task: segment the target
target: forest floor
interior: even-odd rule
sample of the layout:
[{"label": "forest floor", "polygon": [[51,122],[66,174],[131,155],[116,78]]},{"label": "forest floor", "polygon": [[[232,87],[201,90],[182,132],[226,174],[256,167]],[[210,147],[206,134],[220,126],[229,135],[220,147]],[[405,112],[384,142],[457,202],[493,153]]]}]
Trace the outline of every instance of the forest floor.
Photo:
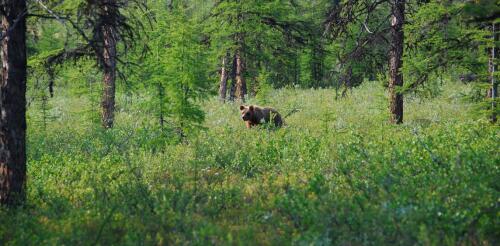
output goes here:
[{"label": "forest floor", "polygon": [[439,245],[498,244],[500,236],[499,208],[500,186],[500,129],[474,116],[472,106],[461,99],[467,85],[447,84],[439,97],[428,99],[407,95],[405,105],[405,123],[397,126],[388,124],[388,102],[384,89],[378,83],[365,83],[344,98],[335,99],[335,89],[287,89],[270,91],[267,100],[255,102],[276,107],[283,115],[295,108],[301,110],[286,118],[287,125],[280,130],[263,127],[247,130],[240,118],[237,104],[220,104],[215,98],[203,103],[206,111],[205,131],[188,133],[190,137],[180,144],[172,143],[158,128],[153,112],[146,110],[144,96],[127,97],[120,95],[115,129],[103,131],[91,107],[99,105],[85,97],[73,97],[60,93],[48,102],[52,105],[46,114],[32,106],[29,113],[27,204],[16,210],[0,209],[0,245],[94,245],[126,244],[139,245],[192,244],[196,245],[217,244],[278,245],[289,244],[382,245],[390,244],[405,245]]}]

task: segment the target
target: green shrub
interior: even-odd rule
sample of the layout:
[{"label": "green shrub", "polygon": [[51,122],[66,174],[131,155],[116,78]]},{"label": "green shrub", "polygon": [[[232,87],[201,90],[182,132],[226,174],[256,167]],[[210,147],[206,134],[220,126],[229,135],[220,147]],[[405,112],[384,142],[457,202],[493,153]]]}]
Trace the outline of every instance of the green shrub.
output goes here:
[{"label": "green shrub", "polygon": [[[354,90],[352,96],[336,101],[334,90],[301,90],[289,89],[273,91],[268,103],[280,109],[289,105],[300,105],[301,110],[287,118],[287,126],[273,130],[262,128],[246,129],[238,114],[237,105],[221,105],[214,99],[205,103],[206,129],[199,134],[188,136],[186,143],[176,144],[163,135],[146,111],[141,111],[139,102],[118,113],[116,127],[108,131],[101,130],[97,122],[77,121],[76,100],[86,106],[86,99],[55,95],[51,110],[60,110],[66,117],[48,123],[45,131],[38,131],[39,124],[32,120],[29,125],[29,141],[28,200],[25,207],[15,210],[0,208],[0,242],[5,245],[86,244],[279,244],[364,244],[368,245],[397,244],[453,245],[462,244],[497,244],[499,239],[498,208],[500,163],[498,126],[472,118],[469,104],[447,99],[465,87],[452,85],[445,87],[441,96],[423,101],[407,100],[406,124],[399,126],[388,125],[383,87],[368,83]],[[32,107],[28,113],[35,118],[42,113]]]}]

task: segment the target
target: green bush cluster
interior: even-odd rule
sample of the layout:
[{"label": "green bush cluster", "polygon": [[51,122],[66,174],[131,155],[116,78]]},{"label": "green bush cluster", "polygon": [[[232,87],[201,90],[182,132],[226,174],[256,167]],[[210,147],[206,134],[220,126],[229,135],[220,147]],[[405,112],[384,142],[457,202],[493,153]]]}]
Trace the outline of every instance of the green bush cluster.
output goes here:
[{"label": "green bush cluster", "polygon": [[[0,245],[94,245],[245,244],[256,244],[413,245],[496,245],[500,237],[499,212],[499,127],[471,117],[470,105],[456,100],[454,95],[466,89],[466,85],[450,85],[445,87],[441,96],[423,101],[412,99],[406,101],[406,123],[400,126],[389,125],[383,87],[373,83],[365,83],[345,99],[336,102],[334,89],[307,90],[299,89],[285,89],[270,91],[266,101],[283,113],[298,106],[299,110],[286,119],[286,126],[281,129],[263,127],[247,130],[239,117],[237,104],[219,104],[215,98],[202,105],[206,115],[205,130],[189,136],[182,144],[173,144],[157,125],[156,120],[141,109],[137,100],[119,111],[115,129],[102,131],[97,122],[84,122],[75,107],[91,103],[82,98],[58,96],[52,100],[50,109],[66,116],[48,123],[43,131],[38,124],[29,124],[29,141],[28,200],[24,207],[17,209],[0,208]],[[40,116],[41,112],[33,108],[29,113],[32,123]],[[74,99],[81,103],[65,103]]]}]

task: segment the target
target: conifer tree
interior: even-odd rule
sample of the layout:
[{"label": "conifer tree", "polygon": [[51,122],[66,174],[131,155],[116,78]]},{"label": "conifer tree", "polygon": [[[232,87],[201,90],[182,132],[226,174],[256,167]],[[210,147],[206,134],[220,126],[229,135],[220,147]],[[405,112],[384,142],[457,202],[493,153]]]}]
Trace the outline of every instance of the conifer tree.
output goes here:
[{"label": "conifer tree", "polygon": [[189,10],[179,3],[174,2],[171,11],[167,12],[163,11],[163,6],[159,3],[154,4],[152,9],[155,15],[155,21],[152,30],[148,32],[148,42],[150,46],[150,51],[144,61],[143,71],[138,76],[144,81],[150,81],[145,85],[159,91],[153,100],[157,102],[152,104],[158,113],[160,124],[168,123],[164,128],[173,130],[182,138],[194,130],[199,129],[204,119],[204,113],[199,104],[209,93],[210,84],[208,78],[207,49],[203,42],[201,27],[199,20],[190,15]]}]

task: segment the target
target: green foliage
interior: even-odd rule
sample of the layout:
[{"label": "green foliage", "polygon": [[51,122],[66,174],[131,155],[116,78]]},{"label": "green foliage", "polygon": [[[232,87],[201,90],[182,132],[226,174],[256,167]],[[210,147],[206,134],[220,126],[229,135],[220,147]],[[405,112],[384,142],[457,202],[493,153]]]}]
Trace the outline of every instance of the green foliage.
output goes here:
[{"label": "green foliage", "polygon": [[[405,26],[405,36],[406,42],[410,48],[405,54],[404,65],[404,73],[407,82],[405,86],[405,90],[420,89],[426,90],[420,85],[429,84],[438,81],[438,76],[446,75],[447,69],[464,70],[470,73],[483,74],[487,74],[487,69],[485,59],[487,60],[487,53],[483,51],[482,46],[488,42],[487,36],[487,32],[478,27],[464,22],[462,14],[464,5],[456,3],[452,4],[447,2],[439,1],[433,1],[421,6],[415,14],[411,16],[412,23]],[[436,86],[430,85],[431,88]],[[480,45],[480,49],[476,48]]]},{"label": "green foliage", "polygon": [[[404,92],[416,92],[405,96],[405,124],[396,127],[388,123],[387,100],[382,83],[386,81],[387,33],[383,32],[360,48],[358,44],[371,38],[367,29],[387,29],[389,5],[384,3],[372,13],[346,26],[347,35],[330,40],[322,27],[329,8],[336,4],[363,3],[354,1],[232,1],[212,1],[192,0],[174,1],[171,10],[163,0],[149,0],[146,5],[124,5],[122,15],[144,24],[140,36],[131,35],[140,46],[119,45],[124,79],[117,89],[116,126],[103,131],[99,121],[100,74],[94,58],[61,63],[57,69],[54,98],[49,98],[45,59],[61,51],[77,47],[86,41],[71,28],[55,20],[30,20],[28,102],[28,201],[24,207],[16,209],[0,208],[0,241],[2,245],[89,244],[158,244],[251,244],[456,245],[497,244],[499,236],[498,209],[499,185],[499,127],[480,119],[478,113],[491,113],[491,100],[484,100],[487,74],[487,48],[494,46],[490,32],[474,22],[496,12],[493,1],[429,1],[412,3],[405,28]],[[257,95],[248,102],[275,106],[284,116],[292,109],[301,109],[285,119],[286,125],[280,129],[261,127],[245,129],[236,104],[221,104],[212,97],[221,56],[241,50],[245,65],[247,82]],[[93,12],[87,0],[43,1],[56,12],[77,20],[78,15]],[[321,88],[340,84],[351,70],[352,96],[337,101],[338,90]],[[462,73],[476,73],[480,82],[459,85],[456,80]],[[91,36],[90,24],[83,32]],[[40,13],[39,5],[30,13]],[[89,23],[98,17],[90,15]]]},{"label": "green foliage", "polygon": [[270,94],[273,88],[272,87],[270,79],[270,75],[268,71],[263,70],[259,72],[259,76],[256,80],[258,81],[258,92],[260,92],[256,95],[256,99],[264,105],[268,103],[268,99],[272,96]]},{"label": "green foliage", "polygon": [[198,104],[208,93],[210,86],[208,78],[207,52],[200,35],[200,26],[195,20],[188,18],[186,9],[181,6],[177,6],[170,12],[155,10],[156,21],[152,29],[149,33],[149,44],[151,48],[150,54],[144,60],[144,69],[140,72],[139,76],[150,89],[156,90],[158,94],[154,96],[151,106],[167,120],[169,129],[177,129],[181,136],[199,128],[204,119],[204,113]]},{"label": "green foliage", "polygon": [[[207,117],[204,126],[208,129],[197,136],[188,136],[188,144],[166,145],[158,141],[158,132],[151,128],[151,115],[140,106],[150,98],[138,96],[128,109],[117,111],[118,126],[110,130],[102,130],[98,121],[92,124],[82,121],[78,108],[88,104],[90,99],[57,94],[51,101],[54,109],[65,115],[60,120],[48,123],[45,131],[39,131],[38,123],[29,121],[28,150],[29,165],[28,200],[25,207],[15,210],[0,207],[0,240],[3,245],[79,244],[329,244],[337,245],[354,244],[378,245],[383,244],[435,244],[442,245],[495,244],[499,229],[497,221],[499,144],[499,128],[486,122],[471,119],[471,105],[460,101],[455,95],[469,89],[469,85],[452,84],[444,87],[441,96],[424,101],[407,100],[407,123],[396,127],[387,123],[384,88],[371,83],[353,90],[353,96],[334,102],[334,90],[284,89],[271,92],[276,96],[267,99],[282,112],[291,105],[300,104],[302,110],[287,118],[287,127],[273,131],[258,128],[246,130],[235,105],[220,105],[215,98],[206,102],[203,107]],[[31,107],[28,114],[33,117],[42,113]],[[119,93],[118,104],[123,105],[125,97]]]},{"label": "green foliage", "polygon": [[485,18],[497,12],[498,7],[494,7],[494,1],[475,1],[471,2],[451,1],[430,1],[420,5],[416,11],[410,15],[410,20],[405,27],[405,42],[408,48],[405,53],[403,70],[405,81],[405,87],[400,89],[404,92],[413,91],[424,97],[432,97],[438,95],[441,91],[442,84],[446,81],[456,81],[462,76],[472,74],[476,78],[474,82],[475,88],[465,97],[477,102],[475,115],[490,115],[495,108],[491,106],[491,100],[484,97],[490,85],[490,75],[488,70],[489,48],[499,44],[494,44],[490,27],[491,23],[479,21],[481,18]]},{"label": "green foliage", "polygon": [[252,79],[257,78],[260,71],[264,69],[269,72],[273,86],[280,87],[294,83],[298,83],[299,68],[297,62],[299,48],[305,45],[313,26],[311,20],[299,16],[299,12],[305,8],[299,5],[286,1],[266,1],[258,0],[246,1],[225,0],[217,1],[210,14],[205,26],[205,32],[210,38],[210,44],[213,54],[213,63],[220,67],[219,60],[228,52],[233,56],[237,49],[242,55],[245,63],[246,72],[245,76]]}]

